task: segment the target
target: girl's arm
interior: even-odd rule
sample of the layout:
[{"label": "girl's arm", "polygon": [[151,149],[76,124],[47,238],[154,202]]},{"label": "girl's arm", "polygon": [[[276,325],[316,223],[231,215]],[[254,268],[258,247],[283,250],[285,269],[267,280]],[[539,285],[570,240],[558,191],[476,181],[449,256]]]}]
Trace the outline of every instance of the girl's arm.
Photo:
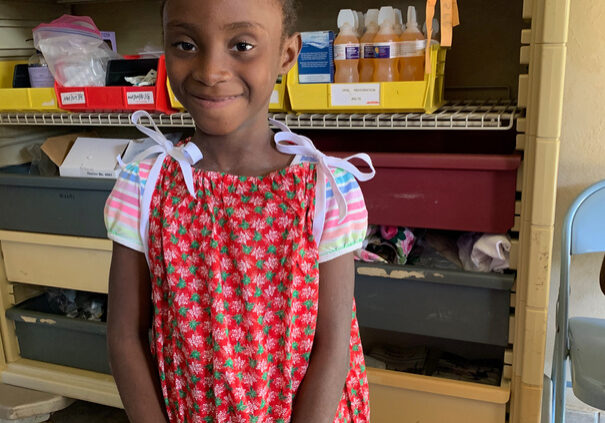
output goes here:
[{"label": "girl's arm", "polygon": [[138,252],[114,242],[109,284],[109,291],[107,328],[109,358],[112,371],[126,412],[131,423],[167,423],[156,363],[151,355],[148,335],[151,324],[151,287],[149,271],[144,254]]},{"label": "girl's arm", "polygon": [[307,372],[297,393],[292,418],[292,423],[330,423],[334,421],[338,405],[342,395],[347,374],[349,370],[349,349],[352,319],[352,309],[354,290],[354,262],[352,252],[327,262],[320,264],[319,269],[320,277],[318,315],[314,343]]}]

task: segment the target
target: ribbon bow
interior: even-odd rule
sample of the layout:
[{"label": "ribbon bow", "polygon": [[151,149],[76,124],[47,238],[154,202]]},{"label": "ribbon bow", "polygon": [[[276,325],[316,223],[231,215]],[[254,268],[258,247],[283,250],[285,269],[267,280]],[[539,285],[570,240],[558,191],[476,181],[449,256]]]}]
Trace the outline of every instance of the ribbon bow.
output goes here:
[{"label": "ribbon bow", "polygon": [[[132,161],[139,162],[149,157],[156,155],[158,156],[150,170],[141,199],[141,206],[142,216],[139,229],[140,235],[145,247],[145,254],[149,264],[147,243],[149,219],[148,212],[150,208],[153,195],[163,162],[167,156],[173,157],[180,165],[186,186],[190,195],[195,197],[193,178],[192,166],[204,157],[202,153],[194,143],[190,142],[183,146],[175,147],[160,131],[148,112],[140,110],[132,114],[131,120],[137,129],[156,142],[157,144],[145,150],[137,155]],[[148,118],[152,125],[154,130],[146,127],[139,123],[142,116]],[[126,165],[119,159],[120,164],[123,168]]]},{"label": "ribbon bow", "polygon": [[[372,179],[375,175],[375,170],[372,164],[371,158],[366,153],[360,153],[343,158],[328,156],[324,154],[317,149],[309,138],[291,132],[288,127],[280,122],[270,119],[271,124],[283,130],[275,135],[276,148],[281,152],[288,154],[300,154],[304,156],[311,157],[317,161],[318,171],[318,177],[325,177],[329,181],[339,209],[339,224],[346,217],[348,209],[345,197],[338,186],[330,168],[339,168],[348,172],[353,175],[356,179],[363,182]],[[320,183],[318,186],[318,206],[325,207],[326,189],[326,184]],[[366,173],[362,172],[354,165],[349,161],[356,158],[362,160],[369,166],[370,172]],[[316,213],[316,215],[322,216],[324,213]]]},{"label": "ribbon bow", "polygon": [[[137,129],[156,142],[157,144],[138,154],[133,160],[133,162],[139,162],[154,155],[159,155],[149,174],[148,180],[155,181],[158,177],[160,168],[166,156],[171,156],[178,162],[181,168],[186,186],[191,196],[195,197],[193,179],[191,166],[203,158],[202,153],[194,143],[190,142],[183,146],[175,147],[172,142],[167,139],[158,128],[149,113],[143,110],[139,110],[132,114],[131,120]],[[155,130],[152,130],[139,123],[141,117],[147,117]],[[120,161],[120,165],[123,167],[124,163]]]}]

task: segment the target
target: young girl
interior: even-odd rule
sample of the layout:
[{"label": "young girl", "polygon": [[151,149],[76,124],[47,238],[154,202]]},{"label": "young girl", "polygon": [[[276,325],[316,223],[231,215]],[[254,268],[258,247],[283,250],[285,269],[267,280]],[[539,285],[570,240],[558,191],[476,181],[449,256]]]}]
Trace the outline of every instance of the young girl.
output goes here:
[{"label": "young girl", "polygon": [[[292,31],[294,12],[292,0],[167,0],[162,7],[167,71],[175,94],[195,119],[195,135],[175,148],[157,131],[136,125],[158,143],[124,168],[104,210],[109,236],[114,242],[109,288],[108,339],[111,367],[126,411],[132,422],[291,422],[298,423],[369,422],[368,387],[353,299],[354,273],[352,251],[360,247],[366,231],[367,213],[356,178],[367,181],[374,173],[362,174],[346,160],[327,157],[317,151],[309,140],[285,129],[274,136],[268,125],[267,111],[275,80],[295,63],[301,45],[300,36]],[[146,112],[134,113],[134,123]]]}]

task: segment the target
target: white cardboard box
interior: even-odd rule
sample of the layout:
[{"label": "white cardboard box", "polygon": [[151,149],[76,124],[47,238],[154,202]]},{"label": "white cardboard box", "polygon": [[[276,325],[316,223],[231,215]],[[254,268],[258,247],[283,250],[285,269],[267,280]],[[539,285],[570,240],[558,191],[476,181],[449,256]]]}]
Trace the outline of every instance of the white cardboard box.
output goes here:
[{"label": "white cardboard box", "polygon": [[111,178],[116,179],[120,172],[120,168],[117,161],[117,156],[121,156],[131,140],[125,139],[116,139],[90,138],[80,137],[75,142],[59,168],[60,176],[77,177],[102,178]]}]

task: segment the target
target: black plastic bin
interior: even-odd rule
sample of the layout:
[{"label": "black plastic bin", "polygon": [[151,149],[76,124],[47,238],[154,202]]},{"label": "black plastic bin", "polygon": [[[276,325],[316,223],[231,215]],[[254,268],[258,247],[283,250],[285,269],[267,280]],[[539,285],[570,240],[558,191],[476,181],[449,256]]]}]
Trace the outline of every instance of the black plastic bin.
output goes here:
[{"label": "black plastic bin", "polygon": [[0,229],[66,235],[103,238],[107,236],[103,218],[103,213],[105,202],[115,183],[113,179],[50,177],[4,173],[0,172]]},{"label": "black plastic bin", "polygon": [[510,305],[510,291],[514,282],[514,274],[485,273],[432,269],[414,266],[399,266],[382,264],[356,263],[356,272],[355,295],[358,319],[360,326],[391,331],[500,346],[508,346]]},{"label": "black plastic bin", "polygon": [[106,323],[72,318],[49,313],[50,309],[44,295],[27,301],[6,311],[7,318],[15,322],[16,332],[19,344],[21,357],[29,359],[93,371],[107,374],[111,374],[108,360],[106,342]]}]

